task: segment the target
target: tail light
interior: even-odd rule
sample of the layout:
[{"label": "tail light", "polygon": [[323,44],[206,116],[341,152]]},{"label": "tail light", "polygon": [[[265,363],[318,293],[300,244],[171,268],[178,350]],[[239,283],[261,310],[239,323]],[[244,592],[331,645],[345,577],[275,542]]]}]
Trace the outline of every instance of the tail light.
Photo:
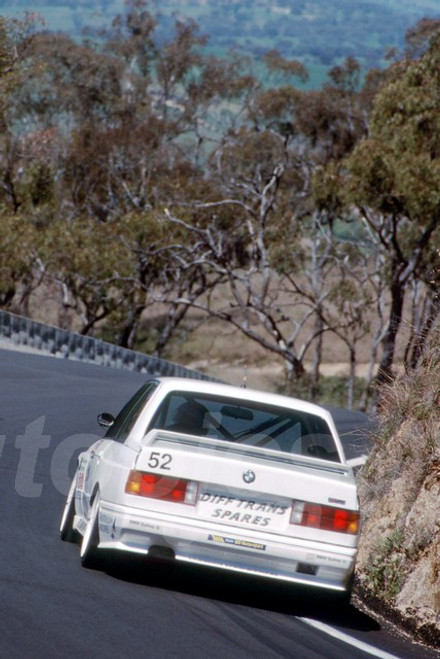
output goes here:
[{"label": "tail light", "polygon": [[294,501],[292,511],[290,523],[292,524],[325,530],[350,534],[357,534],[359,528],[360,512],[354,511],[313,503],[301,501]]},{"label": "tail light", "polygon": [[128,477],[125,488],[126,493],[160,500],[195,505],[197,494],[197,482],[165,476],[158,474],[142,472],[135,470],[131,470]]}]

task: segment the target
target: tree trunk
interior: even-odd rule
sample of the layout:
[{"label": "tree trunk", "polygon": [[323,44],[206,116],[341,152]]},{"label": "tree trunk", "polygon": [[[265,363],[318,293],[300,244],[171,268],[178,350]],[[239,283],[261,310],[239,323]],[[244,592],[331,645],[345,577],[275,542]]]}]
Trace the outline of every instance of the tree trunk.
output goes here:
[{"label": "tree trunk", "polygon": [[348,380],[348,398],[347,405],[349,410],[353,410],[354,396],[355,383],[356,371],[356,354],[355,349],[351,348],[350,351],[349,377]]},{"label": "tree trunk", "polygon": [[160,357],[163,351],[188,310],[188,306],[184,305],[175,308],[167,314],[167,319],[155,344],[154,355]]},{"label": "tree trunk", "polygon": [[379,367],[376,383],[378,386],[393,380],[392,366],[394,361],[396,338],[402,319],[402,313],[405,291],[405,284],[400,281],[398,270],[394,276],[390,289],[391,293],[391,306],[388,326],[382,341],[383,352]]}]

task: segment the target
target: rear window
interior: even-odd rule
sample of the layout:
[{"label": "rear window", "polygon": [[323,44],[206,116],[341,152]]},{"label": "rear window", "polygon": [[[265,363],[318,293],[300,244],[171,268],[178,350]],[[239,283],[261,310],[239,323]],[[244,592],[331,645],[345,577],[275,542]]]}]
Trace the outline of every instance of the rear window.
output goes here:
[{"label": "rear window", "polygon": [[286,453],[304,455],[339,462],[340,458],[332,434],[325,420],[318,416],[303,412],[258,403],[240,402],[235,399],[179,392],[174,392],[165,398],[156,414],[151,427],[200,436],[207,437],[279,451]]}]

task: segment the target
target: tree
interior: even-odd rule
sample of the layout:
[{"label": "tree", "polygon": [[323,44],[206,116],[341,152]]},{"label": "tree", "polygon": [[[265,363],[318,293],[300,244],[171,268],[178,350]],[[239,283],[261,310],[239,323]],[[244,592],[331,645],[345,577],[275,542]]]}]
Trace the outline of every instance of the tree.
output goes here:
[{"label": "tree", "polygon": [[[76,43],[64,35],[39,34],[10,42],[0,28],[0,86],[7,81],[11,92],[4,108],[0,163],[0,211],[7,220],[1,248],[9,257],[1,293],[4,304],[26,299],[41,277],[56,287],[66,324],[72,311],[81,332],[109,332],[114,341],[135,348],[140,325],[154,305],[161,303],[164,313],[150,346],[160,355],[191,307],[229,323],[284,363],[290,381],[306,380],[312,397],[319,389],[322,356],[330,336],[345,344],[350,363],[349,402],[351,406],[359,342],[371,336],[371,361],[376,361],[379,343],[383,347],[380,378],[390,374],[395,358],[395,345],[406,304],[411,309],[414,327],[404,357],[409,365],[418,360],[427,336],[438,317],[439,211],[439,50],[433,23],[422,26],[411,37],[412,52],[383,73],[371,72],[361,88],[359,63],[351,57],[329,71],[329,79],[322,89],[302,92],[292,84],[292,78],[306,79],[305,67],[270,50],[265,59],[277,85],[265,89],[250,72],[248,61],[234,55],[226,60],[205,56],[200,48],[205,42],[195,23],[176,21],[174,33],[160,42],[148,2],[134,0],[109,28]],[[19,249],[12,231],[22,223],[27,254]],[[350,240],[340,238],[346,219],[356,231]],[[9,73],[20,60],[20,85]],[[385,292],[390,297],[390,315],[385,319]],[[215,294],[218,289],[229,292],[226,300]]]},{"label": "tree", "polygon": [[[0,225],[0,305],[27,313],[29,297],[39,282],[32,278],[32,267],[35,262],[39,235],[34,221],[28,217],[27,211],[32,203],[32,196],[37,204],[44,204],[41,193],[47,180],[45,174],[36,162],[26,185],[23,184],[20,167],[24,164],[22,141],[14,135],[13,128],[15,117],[13,112],[14,100],[21,87],[26,63],[26,46],[32,39],[31,35],[35,24],[35,18],[29,15],[24,21],[10,20],[0,17]],[[39,192],[34,184],[40,178]]]},{"label": "tree", "polygon": [[[432,38],[429,48],[418,60],[405,59],[392,66],[388,74],[386,83],[376,97],[369,127],[369,137],[360,143],[346,162],[347,174],[342,180],[347,202],[365,225],[366,230],[375,237],[375,245],[383,253],[390,301],[388,324],[382,340],[382,353],[378,379],[379,383],[391,377],[395,357],[396,339],[402,322],[406,292],[411,281],[425,282],[428,296],[435,294],[429,278],[439,267],[438,255],[440,216],[440,101],[437,93],[440,83],[440,34]],[[428,315],[425,319],[425,331],[433,319]]]},{"label": "tree", "polygon": [[104,320],[108,321],[122,307],[127,308],[130,302],[131,282],[131,260],[127,251],[119,239],[114,225],[109,224],[102,226],[88,218],[75,218],[67,222],[62,220],[52,222],[45,230],[38,249],[38,259],[35,267],[44,279],[47,286],[57,291],[59,302],[59,326],[68,328],[72,321],[72,313],[79,322],[75,327],[81,334],[92,334],[95,328]]},{"label": "tree", "polygon": [[[235,129],[231,126],[209,158],[203,184],[191,188],[193,194],[176,197],[164,214],[171,224],[182,229],[182,235],[172,248],[176,259],[187,265],[179,271],[190,273],[188,255],[197,264],[205,289],[192,296],[169,289],[161,289],[161,300],[176,309],[191,307],[228,323],[283,361],[290,381],[309,380],[305,366],[306,359],[314,362],[310,393],[318,391],[323,335],[332,331],[339,334],[353,353],[356,343],[365,332],[366,322],[362,316],[367,307],[354,298],[350,309],[345,305],[345,315],[337,311],[344,306],[335,293],[340,275],[348,280],[351,274],[345,262],[349,248],[337,240],[327,214],[323,223],[314,209],[312,194],[313,174],[332,156],[344,156],[364,130],[365,122],[354,88],[357,69],[353,61],[335,73],[328,104],[324,94],[319,98],[320,110],[315,114],[304,109],[313,107],[316,97],[287,86],[265,92],[254,85],[248,87],[244,100],[247,117]],[[227,290],[227,303],[222,305],[217,296],[211,296],[209,286],[214,282]],[[332,122],[335,116],[334,130],[328,141],[329,149],[323,146],[326,122]],[[344,330],[353,334],[349,342]]]},{"label": "tree", "polygon": [[[235,140],[231,138],[215,156],[217,183],[213,188],[213,200],[195,200],[183,220],[178,208],[165,211],[169,220],[186,232],[185,245],[192,245],[195,261],[204,267],[206,282],[216,278],[217,284],[226,284],[227,295],[225,305],[207,295],[192,300],[182,297],[174,299],[175,304],[191,306],[234,326],[246,336],[283,360],[290,380],[306,379],[305,361],[315,344],[318,348],[323,333],[347,327],[347,319],[334,312],[334,294],[342,269],[348,278],[349,270],[345,263],[347,248],[337,243],[329,225],[320,223],[318,216],[313,215],[313,220],[292,213],[292,200],[303,192],[303,180],[295,177],[292,164],[293,156],[287,142],[274,132],[255,133],[242,130]],[[319,375],[319,356],[315,374],[315,388]],[[219,191],[223,192],[222,199],[217,198]]]},{"label": "tree", "polygon": [[41,235],[33,223],[24,216],[17,213],[11,214],[8,209],[3,208],[0,213],[0,306],[27,315],[29,311],[28,304],[31,293],[41,283],[41,279],[33,277],[33,269],[37,260],[38,246]]}]

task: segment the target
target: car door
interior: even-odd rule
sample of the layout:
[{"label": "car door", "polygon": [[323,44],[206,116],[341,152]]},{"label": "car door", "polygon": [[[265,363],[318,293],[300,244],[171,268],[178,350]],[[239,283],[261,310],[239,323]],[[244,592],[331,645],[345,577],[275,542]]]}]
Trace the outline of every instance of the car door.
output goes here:
[{"label": "car door", "polygon": [[90,448],[79,455],[78,467],[76,475],[76,501],[75,503],[76,513],[82,517],[88,517],[88,513],[90,508],[90,499],[93,493],[93,483],[96,482],[96,471],[101,459],[101,452],[100,445],[105,441],[101,439],[94,443]]},{"label": "car door", "polygon": [[97,441],[81,456],[79,470],[79,484],[77,488],[79,495],[79,507],[83,516],[88,519],[91,504],[91,500],[101,476],[107,480],[113,476],[109,471],[113,468],[114,460],[105,459],[106,452],[112,454],[112,444],[123,444],[127,438],[139,415],[142,411],[151,395],[158,385],[156,380],[146,382],[124,406],[108,429],[103,439]]}]

